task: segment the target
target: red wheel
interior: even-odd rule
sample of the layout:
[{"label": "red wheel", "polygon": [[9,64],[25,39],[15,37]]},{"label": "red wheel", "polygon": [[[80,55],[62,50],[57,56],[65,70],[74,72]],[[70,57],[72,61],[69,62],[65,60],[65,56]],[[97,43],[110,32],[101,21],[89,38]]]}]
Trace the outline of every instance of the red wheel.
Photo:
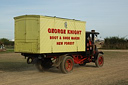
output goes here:
[{"label": "red wheel", "polygon": [[101,55],[98,60],[98,62],[100,66],[103,65],[103,57]]},{"label": "red wheel", "polygon": [[66,73],[68,73],[72,71],[74,66],[74,62],[72,57],[68,56],[64,56],[64,57],[61,63],[60,62],[59,70],[60,68],[61,72]]},{"label": "red wheel", "polygon": [[103,55],[99,54],[95,62],[96,66],[98,67],[102,67],[104,63],[104,59]]},{"label": "red wheel", "polygon": [[72,70],[73,66],[73,61],[71,59],[67,59],[65,63],[65,67],[68,72],[70,72]]}]

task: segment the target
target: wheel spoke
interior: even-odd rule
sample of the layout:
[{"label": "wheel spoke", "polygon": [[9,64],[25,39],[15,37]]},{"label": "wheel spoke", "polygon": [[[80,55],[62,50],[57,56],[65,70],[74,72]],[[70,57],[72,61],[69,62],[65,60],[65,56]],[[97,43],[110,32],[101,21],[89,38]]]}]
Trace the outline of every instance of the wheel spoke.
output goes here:
[{"label": "wheel spoke", "polygon": [[66,65],[66,70],[69,71],[71,71],[73,66],[72,67],[73,63],[69,58],[66,62],[65,67]]},{"label": "wheel spoke", "polygon": [[103,59],[101,55],[98,60],[100,66],[101,65],[103,64]]},{"label": "wheel spoke", "polygon": [[104,63],[104,56],[101,54],[100,53],[97,57],[97,59],[95,61],[96,66],[98,67],[102,67]]},{"label": "wheel spoke", "polygon": [[74,62],[72,57],[70,56],[64,56],[64,57],[60,65],[60,70],[64,73],[68,73],[72,71],[73,70]]}]

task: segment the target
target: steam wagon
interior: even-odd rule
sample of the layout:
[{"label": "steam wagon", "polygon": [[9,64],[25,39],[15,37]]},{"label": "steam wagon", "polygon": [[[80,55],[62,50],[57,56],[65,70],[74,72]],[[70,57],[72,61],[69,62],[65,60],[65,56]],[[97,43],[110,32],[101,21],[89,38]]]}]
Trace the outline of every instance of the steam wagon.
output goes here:
[{"label": "steam wagon", "polygon": [[99,33],[94,30],[88,32],[85,30],[86,22],[73,19],[69,19],[56,17],[47,16],[35,15],[22,15],[24,16],[20,16],[14,17],[15,23],[15,49],[14,49],[16,53],[21,53],[21,55],[25,56],[26,59],[27,57],[27,63],[30,64],[35,64],[35,65],[39,71],[43,71],[46,69],[48,69],[54,66],[55,67],[59,68],[61,72],[65,73],[69,73],[73,70],[74,64],[78,64],[81,66],[87,65],[85,64],[87,63],[94,62],[97,67],[102,67],[104,63],[104,61],[103,52],[99,52],[95,44],[95,35],[96,37]]}]

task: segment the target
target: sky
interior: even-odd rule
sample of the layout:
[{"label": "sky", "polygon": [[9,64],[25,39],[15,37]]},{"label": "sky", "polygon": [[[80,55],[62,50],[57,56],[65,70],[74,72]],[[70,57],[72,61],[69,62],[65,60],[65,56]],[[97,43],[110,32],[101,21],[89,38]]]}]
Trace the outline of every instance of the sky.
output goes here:
[{"label": "sky", "polygon": [[30,15],[28,14],[35,15],[43,15],[60,17],[65,18],[74,19],[84,21],[86,21],[86,30],[88,31],[92,30],[92,29],[97,31],[100,33],[99,38],[103,39],[107,37],[117,36],[122,37],[128,38],[128,0],[0,0],[0,38],[14,39],[14,21],[13,17],[14,17],[22,15]]}]

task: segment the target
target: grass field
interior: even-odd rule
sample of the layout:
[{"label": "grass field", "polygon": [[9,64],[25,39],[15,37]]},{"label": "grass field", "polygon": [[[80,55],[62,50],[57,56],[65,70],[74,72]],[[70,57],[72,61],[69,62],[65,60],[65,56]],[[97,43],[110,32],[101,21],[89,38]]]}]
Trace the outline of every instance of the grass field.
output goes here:
[{"label": "grass field", "polygon": [[14,52],[14,49],[6,49],[6,51],[1,51],[0,54],[6,53],[10,53]]}]

